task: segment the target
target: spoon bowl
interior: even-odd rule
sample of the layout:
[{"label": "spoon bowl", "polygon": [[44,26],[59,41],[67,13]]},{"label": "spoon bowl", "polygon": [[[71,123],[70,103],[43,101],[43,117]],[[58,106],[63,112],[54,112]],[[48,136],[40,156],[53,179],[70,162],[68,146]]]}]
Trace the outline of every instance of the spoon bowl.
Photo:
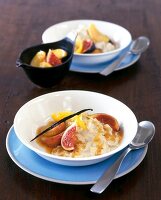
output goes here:
[{"label": "spoon bowl", "polygon": [[150,41],[147,37],[143,36],[138,37],[135,41],[134,39],[134,42],[132,44],[131,49],[131,53],[136,54],[140,54],[144,52],[149,46],[150,45]]},{"label": "spoon bowl", "polygon": [[142,148],[148,144],[152,139],[154,137],[155,131],[155,127],[152,122],[146,121],[142,121],[144,122],[140,122],[138,128],[137,133],[133,140],[132,141],[128,146],[128,148],[126,148],[115,162],[109,169],[105,171],[95,184],[90,190],[92,192],[100,194],[101,193],[105,190],[112,181],[117,173],[120,167],[122,162],[128,153],[132,150]]},{"label": "spoon bowl", "polygon": [[138,37],[136,40],[135,39],[132,43],[130,47],[129,51],[126,52],[122,55],[115,61],[110,65],[109,65],[106,67],[101,71],[98,73],[104,76],[106,76],[113,72],[121,62],[124,58],[130,54],[140,54],[144,52],[148,47],[150,43],[150,41],[147,37],[143,36]]},{"label": "spoon bowl", "polygon": [[152,122],[146,121],[142,121],[141,123],[140,121],[138,128],[137,133],[135,137],[129,145],[130,148],[135,149],[141,148],[148,144],[153,138],[155,133],[155,128]]},{"label": "spoon bowl", "polygon": [[[77,34],[73,32],[70,32],[67,36],[67,37],[59,41],[50,43],[35,45],[37,46],[32,46],[22,51],[19,56],[16,62],[16,66],[19,67],[23,68],[29,79],[35,84],[40,87],[49,88],[47,87],[52,87],[56,84],[60,82],[62,80],[69,70],[73,56],[74,47],[75,39]],[[66,51],[67,52],[67,56],[62,60],[62,64],[56,66],[45,68],[35,67],[30,64],[32,59],[35,55],[36,53],[40,51],[44,51],[47,53],[49,49],[62,49]]]}]

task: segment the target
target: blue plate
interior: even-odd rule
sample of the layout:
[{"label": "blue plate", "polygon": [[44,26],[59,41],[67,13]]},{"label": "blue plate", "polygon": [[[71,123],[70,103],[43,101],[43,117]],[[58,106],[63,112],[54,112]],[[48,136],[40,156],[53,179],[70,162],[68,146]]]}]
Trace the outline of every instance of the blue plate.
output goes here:
[{"label": "blue plate", "polygon": [[[104,171],[106,169],[112,165],[119,155],[119,153],[104,161],[100,163],[92,165],[80,167],[75,167],[58,165],[48,161],[39,156],[31,150],[26,147],[20,142],[15,133],[13,125],[9,131],[7,135],[6,142],[6,147],[9,155],[14,162],[22,169],[32,175],[45,180],[59,183],[70,184],[80,185],[91,184],[95,183],[96,181],[101,175]],[[127,156],[123,162],[121,167],[116,177],[116,179],[128,173],[138,166],[144,158],[147,152],[147,147],[141,149],[130,152]]]},{"label": "blue plate", "polygon": [[[123,51],[117,58],[111,61],[106,63],[104,63],[100,65],[94,65],[90,66],[86,65],[80,65],[82,66],[78,65],[78,66],[73,64],[73,63],[71,64],[70,71],[85,73],[97,73],[101,71],[106,67],[111,64],[117,59],[118,59],[118,57],[124,53]],[[116,71],[124,69],[131,66],[132,65],[139,60],[139,59],[141,55],[129,54],[129,55],[125,57],[125,58],[115,70]]]}]

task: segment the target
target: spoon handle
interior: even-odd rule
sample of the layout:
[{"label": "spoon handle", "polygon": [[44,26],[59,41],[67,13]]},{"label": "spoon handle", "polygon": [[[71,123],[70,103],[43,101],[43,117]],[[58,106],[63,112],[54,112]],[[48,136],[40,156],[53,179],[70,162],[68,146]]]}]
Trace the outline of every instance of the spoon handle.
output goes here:
[{"label": "spoon handle", "polygon": [[111,65],[109,65],[106,67],[101,71],[98,73],[104,76],[106,76],[113,72],[116,68],[127,55],[131,54],[131,51],[130,50],[128,51],[122,55],[117,59],[116,58],[116,62],[115,60]]},{"label": "spoon handle", "polygon": [[132,149],[129,147],[125,149],[119,157],[109,169],[105,170],[105,171],[97,181],[92,187],[90,190],[92,192],[100,194],[105,190],[112,181],[116,175],[120,167],[122,162],[126,156]]}]

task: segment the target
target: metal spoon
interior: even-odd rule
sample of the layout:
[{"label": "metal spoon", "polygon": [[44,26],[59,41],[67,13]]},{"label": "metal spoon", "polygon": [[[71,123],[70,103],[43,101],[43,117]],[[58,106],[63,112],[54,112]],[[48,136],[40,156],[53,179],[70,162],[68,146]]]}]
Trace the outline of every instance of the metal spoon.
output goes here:
[{"label": "metal spoon", "polygon": [[123,152],[112,166],[104,172],[102,176],[101,176],[90,190],[92,192],[100,194],[101,193],[105,190],[112,181],[117,173],[122,163],[122,162],[128,153],[132,150],[138,149],[143,147],[147,145],[152,139],[155,133],[155,128],[152,122],[147,121],[143,121],[139,123],[139,124],[137,133],[135,137],[125,150]]},{"label": "metal spoon", "polygon": [[121,56],[109,66],[108,66],[98,73],[105,76],[106,76],[113,72],[116,68],[121,62],[124,58],[130,54],[140,54],[144,52],[148,47],[150,43],[150,41],[147,37],[143,36],[138,37],[136,40],[135,39],[132,43],[130,47],[130,50]]}]

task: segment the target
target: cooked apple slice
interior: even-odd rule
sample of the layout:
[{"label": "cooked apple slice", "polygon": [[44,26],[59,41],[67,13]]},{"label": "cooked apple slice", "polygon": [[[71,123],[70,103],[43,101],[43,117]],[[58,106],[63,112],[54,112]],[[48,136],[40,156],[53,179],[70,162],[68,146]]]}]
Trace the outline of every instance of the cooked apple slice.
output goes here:
[{"label": "cooked apple slice", "polygon": [[75,49],[74,52],[77,53],[82,53],[83,47],[83,41],[79,38],[77,38],[76,41],[75,45]]},{"label": "cooked apple slice", "polygon": [[39,67],[44,68],[48,68],[53,66],[49,63],[44,61],[43,63],[42,61],[39,65]]},{"label": "cooked apple slice", "polygon": [[41,136],[40,140],[45,144],[50,147],[55,147],[61,144],[61,138],[66,128],[66,125],[64,121],[63,123],[62,123],[48,131],[42,136]]},{"label": "cooked apple slice", "polygon": [[65,132],[66,126],[65,122],[62,122],[62,123],[53,128],[45,133],[44,136],[50,137],[53,136],[57,135],[63,132],[64,130]]},{"label": "cooked apple slice", "polygon": [[62,59],[67,56],[67,52],[65,50],[61,49],[55,49],[51,51],[55,54],[55,55],[57,58]]},{"label": "cooked apple slice", "polygon": [[32,66],[39,67],[40,63],[45,61],[46,57],[46,52],[42,51],[37,52],[36,54],[31,61],[30,65]]},{"label": "cooked apple slice", "polygon": [[48,146],[49,147],[56,147],[61,144],[61,140],[63,133],[64,132],[60,133],[60,134],[49,137],[43,136],[40,138],[41,142]]}]

